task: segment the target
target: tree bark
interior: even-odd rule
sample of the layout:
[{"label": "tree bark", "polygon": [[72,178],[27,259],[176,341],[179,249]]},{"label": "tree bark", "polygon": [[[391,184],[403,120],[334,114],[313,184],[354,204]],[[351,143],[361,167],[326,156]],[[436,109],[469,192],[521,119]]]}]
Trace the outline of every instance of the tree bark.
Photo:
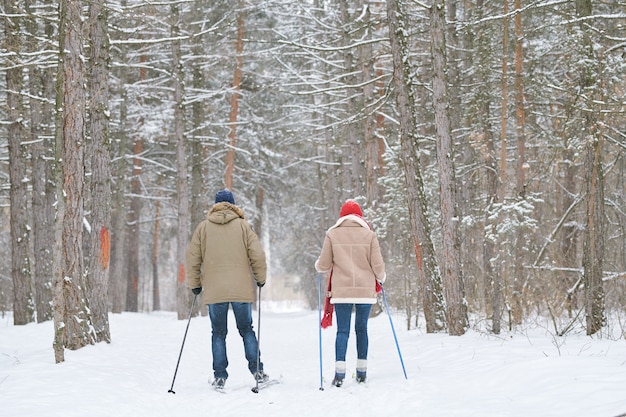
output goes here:
[{"label": "tree bark", "polygon": [[[57,64],[57,72],[55,82],[55,108],[54,161],[52,168],[55,187],[56,203],[56,220],[54,224],[54,242],[61,242],[63,235],[63,220],[65,216],[65,201],[63,189],[63,173],[61,168],[63,159],[63,127],[64,116],[63,112],[64,98],[64,82],[63,60],[65,37],[65,22],[66,18],[62,12],[66,7],[65,2],[61,2],[59,10],[59,56]],[[56,364],[64,361],[64,340],[65,328],[64,324],[65,310],[63,287],[64,280],[63,259],[63,249],[61,244],[55,244],[53,250],[53,316],[54,330],[53,347]]]},{"label": "tree bark", "polygon": [[[500,147],[499,174],[498,196],[499,202],[504,202],[507,197],[508,181],[508,165],[507,161],[508,135],[508,122],[509,118],[508,109],[508,65],[509,29],[509,20],[507,17],[504,22],[503,39],[503,60],[502,105]],[[504,292],[509,270],[501,265],[498,265],[499,275],[499,280],[502,292]],[[508,5],[508,0],[505,0],[505,15],[508,15],[509,8]],[[505,251],[500,247],[499,254],[504,255]],[[504,300],[504,293],[500,296],[502,303]],[[507,308],[510,308],[507,301]]]},{"label": "tree bark", "polygon": [[442,236],[442,258],[440,263],[446,299],[448,330],[450,335],[461,335],[465,333],[468,323],[460,259],[458,232],[458,218],[456,198],[455,175],[452,161],[453,157],[452,141],[448,111],[449,106],[447,88],[446,64],[445,25],[445,7],[444,0],[436,0],[431,9],[431,50],[433,62],[433,100],[434,108],[440,195]]},{"label": "tree bark", "polygon": [[[489,32],[480,24],[476,30],[474,59],[476,64],[477,84],[475,101],[477,109],[476,133],[473,139],[474,144],[484,161],[485,169],[484,175],[485,197],[487,201],[484,217],[482,264],[484,275],[485,308],[486,314],[491,320],[491,331],[495,334],[499,334],[501,330],[502,296],[502,283],[498,259],[498,242],[500,238],[497,229],[500,220],[498,216],[500,197],[499,179],[491,112],[492,103],[490,59],[492,55],[489,44],[491,41]],[[508,1],[505,2],[503,41],[504,49],[502,63],[503,74],[502,85],[502,109],[503,119],[506,119],[507,112],[506,99],[507,84],[506,73],[508,38]],[[484,17],[482,0],[477,3],[476,19],[479,21]],[[505,136],[507,127],[503,123],[502,128]]]},{"label": "tree bark", "polygon": [[[190,205],[190,232],[205,218],[212,201],[208,200],[207,184],[210,178],[209,161],[209,154],[213,147],[213,143],[205,142],[203,138],[207,136],[209,130],[207,126],[207,114],[211,114],[211,110],[204,101],[194,100],[191,105],[191,120],[194,127],[192,136],[188,136],[187,140],[190,145],[191,152]],[[192,85],[195,90],[200,91],[205,88],[207,80],[204,70],[200,64],[190,66]],[[220,9],[220,5],[212,3],[207,13],[207,5],[200,1],[195,1],[192,6],[192,18],[202,13],[211,14]],[[202,60],[205,47],[203,43],[204,37],[200,36],[194,36],[192,47],[192,54]],[[198,302],[196,308],[201,315],[208,315],[208,311]]]},{"label": "tree bark", "polygon": [[[522,200],[526,199],[526,173],[528,166],[526,161],[525,113],[523,74],[523,30],[522,23],[521,0],[515,0],[515,8],[516,12],[514,20],[516,38],[515,49],[515,91],[517,158],[517,164],[516,168],[517,178],[516,188],[517,199]],[[512,316],[514,324],[521,324],[523,320],[523,295],[526,273],[523,266],[524,252],[523,248],[526,244],[526,232],[522,226],[518,226],[516,233],[514,271],[511,296],[512,304]],[[518,219],[519,224],[523,224],[524,219]]]},{"label": "tree bark", "polygon": [[[500,157],[496,172],[497,178],[493,178],[496,187],[494,197],[494,201],[501,203],[505,201],[507,186],[507,147],[508,125],[508,76],[509,20],[508,16],[509,10],[509,0],[503,0],[504,6],[503,13],[505,17],[503,20],[503,31],[502,80],[501,107]],[[491,260],[498,256],[503,257],[505,254],[503,250],[496,247],[496,242],[492,242],[493,247],[489,249],[489,259],[485,261],[491,263],[493,278],[493,295],[492,330],[495,334],[499,334],[501,329],[501,321],[504,304],[505,276],[501,261],[494,264]],[[495,161],[492,169],[496,170]],[[495,229],[495,224],[493,224],[491,229]],[[498,217],[502,220],[502,213]],[[495,157],[495,145],[494,147],[494,159]]]},{"label": "tree bark", "polygon": [[187,285],[185,269],[186,261],[186,248],[189,243],[190,233],[189,198],[189,191],[187,161],[187,147],[185,134],[184,91],[183,87],[184,77],[180,55],[181,53],[180,42],[177,38],[180,34],[180,12],[178,4],[174,3],[171,7],[171,32],[173,40],[172,45],[172,78],[174,95],[173,99],[174,107],[174,139],[176,146],[176,165],[177,203],[178,207],[177,214],[178,221],[177,234],[177,249],[176,254],[178,275],[177,280],[176,292],[178,319],[181,320],[186,318],[191,300],[191,293]]},{"label": "tree bark", "polygon": [[584,234],[583,249],[583,269],[584,273],[583,280],[585,288],[586,335],[591,335],[600,331],[605,322],[604,309],[603,269],[605,224],[604,209],[604,183],[601,152],[603,140],[599,137],[590,137],[586,146],[585,167],[586,225]]},{"label": "tree bark", "polygon": [[[131,191],[132,195],[130,209],[127,214],[128,218],[126,237],[126,303],[125,305],[126,311],[134,312],[138,312],[139,272],[139,246],[140,224],[141,212],[143,205],[141,197],[142,193],[141,181],[142,167],[143,161],[139,158],[133,158],[133,165],[131,185]],[[133,153],[138,156],[143,153],[143,138],[139,135],[136,140],[133,149]]]},{"label": "tree bark", "polygon": [[161,220],[160,218],[161,214],[161,201],[157,198],[155,210],[155,218],[153,232],[153,247],[151,260],[152,264],[152,311],[158,311],[161,309],[160,299],[159,276],[159,236]]},{"label": "tree bark", "polygon": [[27,168],[28,152],[22,140],[27,138],[27,132],[22,122],[24,107],[20,93],[23,88],[22,64],[19,55],[22,47],[20,37],[20,23],[19,12],[13,0],[4,0],[5,16],[5,33],[7,50],[10,54],[8,58],[8,68],[6,72],[8,131],[9,166],[10,188],[10,229],[11,251],[11,276],[13,283],[13,319],[15,325],[23,325],[34,321],[34,298],[32,290],[31,261],[29,252],[30,238],[31,231],[29,224]]},{"label": "tree bark", "polygon": [[[82,243],[83,235],[84,162],[85,114],[86,109],[82,36],[82,1],[68,0],[62,2],[60,7],[61,17],[60,31],[63,31],[60,57],[62,62],[64,84],[63,97],[63,193],[65,200],[62,228],[62,274],[55,277],[56,294],[55,315],[55,330],[62,337],[54,343],[62,342],[62,346],[71,350],[75,350],[94,343],[93,327],[85,290]],[[57,310],[60,315],[57,322]]]},{"label": "tree bark", "polygon": [[401,155],[407,187],[407,197],[410,221],[410,231],[414,241],[418,275],[422,291],[422,298],[427,332],[432,333],[445,328],[445,312],[441,280],[430,233],[430,224],[427,217],[426,201],[423,182],[418,160],[417,138],[415,114],[416,102],[412,88],[411,69],[405,35],[407,29],[402,10],[401,0],[387,0],[387,13],[393,63],[393,81],[396,92],[396,100],[398,108],[400,129]]},{"label": "tree bark", "polygon": [[[36,317],[39,323],[50,320],[53,316],[52,307],[52,250],[49,243],[54,239],[53,231],[54,213],[54,194],[49,185],[54,183],[51,176],[50,159],[51,142],[53,119],[52,108],[48,101],[40,98],[54,97],[54,78],[50,69],[35,65],[29,67],[30,117],[31,126],[30,131],[32,147],[32,206],[33,220],[32,224],[33,246],[33,270]],[[27,49],[32,53],[36,53],[42,44],[38,41],[39,29],[32,3],[26,2],[25,6],[28,16],[27,24],[30,40]]]},{"label": "tree bark", "polygon": [[235,69],[233,78],[232,91],[230,102],[229,127],[229,145],[226,153],[225,168],[226,166],[224,181],[225,187],[231,191],[233,188],[233,178],[235,166],[235,159],[237,139],[237,125],[239,113],[239,102],[242,77],[243,57],[243,53],[245,29],[245,17],[243,8],[245,0],[239,0],[238,4],[240,8],[237,20],[237,37],[235,49]]},{"label": "tree bark", "polygon": [[[384,149],[380,149],[381,144],[377,135],[382,135],[382,128],[379,132],[374,104],[381,93],[377,89],[378,86],[373,79],[376,72],[374,68],[376,60],[372,44],[368,44],[361,46],[362,55],[361,72],[361,84],[363,85],[364,107],[366,113],[363,120],[363,125],[365,154],[364,158],[365,180],[365,192],[368,207],[373,207],[382,195],[378,180],[383,170],[380,155]],[[371,39],[375,29],[372,20],[371,12],[368,5],[362,0],[361,7],[367,7],[367,12],[363,19],[368,40]]]},{"label": "tree bark", "polygon": [[[191,225],[190,230],[194,230],[197,225],[204,219],[209,207],[209,202],[207,198],[206,184],[209,179],[208,144],[204,143],[202,138],[207,135],[208,129],[206,128],[207,114],[210,114],[211,108],[207,108],[207,103],[196,99],[191,105],[191,117],[194,128],[194,132],[193,136],[189,137],[191,153]],[[207,78],[204,71],[200,65],[194,65],[190,68],[192,79],[192,84],[193,88],[199,91],[206,86]],[[192,51],[193,55],[201,58],[204,52],[203,36],[197,36],[193,38]],[[195,17],[206,12],[205,5],[197,1],[192,4],[192,9]]]},{"label": "tree bark", "polygon": [[[128,259],[127,254],[128,235],[127,220],[129,216],[126,206],[126,193],[128,189],[128,165],[126,157],[129,138],[127,134],[130,130],[128,120],[128,97],[126,83],[128,72],[124,65],[119,69],[118,80],[116,86],[119,103],[119,131],[115,133],[116,139],[113,143],[117,156],[117,161],[113,163],[114,179],[114,186],[112,190],[111,243],[111,256],[109,282],[109,300],[112,312],[118,314],[125,310],[126,304]],[[126,63],[128,46],[122,44],[118,46],[120,50],[120,60]],[[122,7],[126,6],[126,0],[121,1]]]},{"label": "tree bark", "polygon": [[89,80],[90,100],[90,132],[92,144],[91,149],[91,198],[92,202],[91,215],[91,246],[86,287],[92,316],[96,342],[111,342],[108,315],[108,290],[111,230],[110,141],[108,123],[108,85],[109,47],[107,30],[108,14],[102,0],[92,0],[89,4],[90,62]]},{"label": "tree bark", "polygon": [[[559,190],[563,187],[559,210],[560,213],[567,213],[568,209],[574,204],[579,194],[577,189],[578,167],[575,162],[576,158],[576,152],[573,145],[569,142],[573,139],[565,133],[562,138],[563,142],[563,177],[562,184],[558,184]],[[573,221],[569,221],[562,225],[562,231],[558,250],[560,258],[559,260],[565,268],[579,268],[579,241],[580,231],[579,222]],[[568,312],[569,317],[573,318],[578,307],[577,293],[571,290],[575,285],[578,279],[577,275],[566,272],[561,272],[559,282],[558,289],[565,298],[566,302],[565,306]]]},{"label": "tree bark", "polygon": [[[602,102],[601,91],[601,80],[595,77],[600,73],[595,67],[598,61],[595,55],[590,33],[591,29],[585,19],[580,19],[582,56],[586,59],[581,69],[580,80],[581,92],[585,101],[585,105],[582,111],[582,121],[581,142],[584,143],[585,164],[584,187],[584,194],[586,205],[586,217],[583,244],[583,279],[585,290],[586,335],[592,335],[600,331],[605,321],[604,308],[603,267],[605,235],[604,180],[602,161],[602,134],[600,130],[603,123],[598,121],[600,111],[594,111],[598,102]],[[576,0],[576,10],[577,18],[584,18],[592,15],[592,5],[591,0]]]},{"label": "tree bark", "polygon": [[[344,173],[342,190],[344,195],[342,199],[357,197],[365,194],[365,175],[364,162],[365,158],[364,145],[365,131],[360,132],[353,118],[364,106],[364,97],[355,93],[352,86],[357,84],[357,71],[361,71],[361,77],[364,77],[363,68],[358,68],[357,58],[364,60],[364,46],[359,46],[356,52],[350,48],[344,48],[340,54],[343,61],[343,70],[346,74],[342,74],[342,81],[346,89],[345,104],[345,113],[344,122],[340,128],[340,135],[344,140],[346,152],[342,152]],[[362,21],[357,22],[351,11],[358,10],[356,3],[349,0],[340,0],[338,4],[342,25],[341,38],[343,45],[350,45],[354,39],[363,36],[364,32]]]},{"label": "tree bark", "polygon": [[[127,247],[126,252],[127,256],[126,263],[126,311],[137,312],[139,307],[139,268],[140,258],[139,254],[140,248],[140,229],[141,212],[143,208],[143,202],[142,176],[143,162],[141,158],[135,157],[132,159],[133,163],[131,186],[131,200],[130,209],[127,214],[128,218],[126,240]],[[133,154],[140,157],[144,151],[144,143],[143,132],[138,132],[133,148]],[[139,81],[146,80],[147,72],[144,66],[139,69]],[[148,60],[148,55],[142,54],[139,59],[142,64]],[[144,119],[142,116],[139,120],[140,126],[144,124]]]}]

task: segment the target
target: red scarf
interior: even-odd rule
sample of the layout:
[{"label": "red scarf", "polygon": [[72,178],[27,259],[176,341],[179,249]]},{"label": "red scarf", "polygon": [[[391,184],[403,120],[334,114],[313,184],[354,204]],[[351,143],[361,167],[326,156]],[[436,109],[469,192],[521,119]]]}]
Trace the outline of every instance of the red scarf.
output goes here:
[{"label": "red scarf", "polygon": [[332,272],[331,268],[330,276],[328,282],[328,287],[324,305],[324,311],[321,323],[321,328],[326,328],[332,326],[332,318],[334,310],[334,306],[331,302],[331,288]]}]

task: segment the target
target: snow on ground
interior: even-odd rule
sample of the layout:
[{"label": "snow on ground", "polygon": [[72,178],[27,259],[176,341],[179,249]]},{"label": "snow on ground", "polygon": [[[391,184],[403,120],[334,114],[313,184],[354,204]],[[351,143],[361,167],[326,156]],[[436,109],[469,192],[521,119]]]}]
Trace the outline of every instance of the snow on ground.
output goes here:
[{"label": "snow on ground", "polygon": [[[626,341],[572,334],[562,338],[555,337],[547,325],[498,336],[472,331],[460,337],[426,333],[421,329],[407,331],[401,315],[392,316],[408,376],[405,381],[388,316],[382,315],[370,320],[370,344],[368,382],[362,385],[349,378],[341,389],[330,386],[334,364],[334,327],[322,331],[324,391],[320,390],[320,365],[317,311],[278,312],[264,307],[261,319],[261,350],[266,372],[282,382],[256,394],[251,392],[254,382],[246,367],[241,340],[235,328],[232,312],[229,317],[230,332],[227,341],[230,365],[225,394],[216,392],[208,384],[212,378],[209,317],[195,317],[191,321],[174,387],[175,394],[169,393],[187,321],[177,320],[174,312],[157,312],[148,314],[128,313],[111,315],[112,342],[66,352],[66,362],[55,365],[52,347],[52,322],[13,327],[10,314],[0,319],[0,415],[10,417],[106,417],[236,416],[308,417],[357,416],[491,417],[522,416],[613,417],[626,412]],[[355,373],[355,341],[352,333],[348,353],[348,375]]]}]

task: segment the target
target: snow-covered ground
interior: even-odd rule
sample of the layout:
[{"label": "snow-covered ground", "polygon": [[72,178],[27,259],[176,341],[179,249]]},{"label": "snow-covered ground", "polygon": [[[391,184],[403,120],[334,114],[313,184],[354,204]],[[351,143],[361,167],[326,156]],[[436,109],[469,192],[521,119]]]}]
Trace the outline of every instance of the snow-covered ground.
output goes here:
[{"label": "snow-covered ground", "polygon": [[[64,417],[267,416],[278,417],[387,416],[462,417],[549,416],[613,417],[626,412],[626,341],[572,334],[562,338],[553,336],[547,323],[530,325],[523,331],[498,336],[472,331],[461,337],[425,333],[422,329],[406,331],[403,318],[398,314],[393,319],[408,376],[405,380],[387,314],[370,320],[370,345],[368,381],[362,385],[349,378],[341,389],[330,386],[334,364],[334,326],[322,332],[324,391],[320,390],[320,365],[317,312],[303,311],[279,312],[267,305],[261,313],[261,350],[266,372],[282,382],[256,394],[251,392],[254,382],[246,367],[241,340],[235,328],[232,314],[228,317],[231,328],[227,341],[230,365],[226,392],[222,394],[210,389],[211,370],[210,325],[208,317],[192,318],[174,386],[175,395],[169,392],[187,321],[179,321],[172,312],[111,314],[112,342],[66,352],[66,362],[55,365],[52,347],[52,322],[13,327],[10,314],[0,319],[0,415],[8,417]],[[348,350],[348,373],[353,375],[356,361],[353,333]]]}]

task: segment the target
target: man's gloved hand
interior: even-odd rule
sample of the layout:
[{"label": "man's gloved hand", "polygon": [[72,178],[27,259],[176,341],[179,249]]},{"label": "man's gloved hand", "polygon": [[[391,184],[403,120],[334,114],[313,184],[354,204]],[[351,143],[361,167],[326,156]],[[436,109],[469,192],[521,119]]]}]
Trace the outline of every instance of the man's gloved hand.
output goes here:
[{"label": "man's gloved hand", "polygon": [[265,285],[265,282],[262,283],[258,282],[257,281],[257,285],[260,289],[261,288]]},{"label": "man's gloved hand", "polygon": [[202,287],[196,287],[198,288],[194,288],[191,290],[194,295],[199,295],[202,291]]}]

